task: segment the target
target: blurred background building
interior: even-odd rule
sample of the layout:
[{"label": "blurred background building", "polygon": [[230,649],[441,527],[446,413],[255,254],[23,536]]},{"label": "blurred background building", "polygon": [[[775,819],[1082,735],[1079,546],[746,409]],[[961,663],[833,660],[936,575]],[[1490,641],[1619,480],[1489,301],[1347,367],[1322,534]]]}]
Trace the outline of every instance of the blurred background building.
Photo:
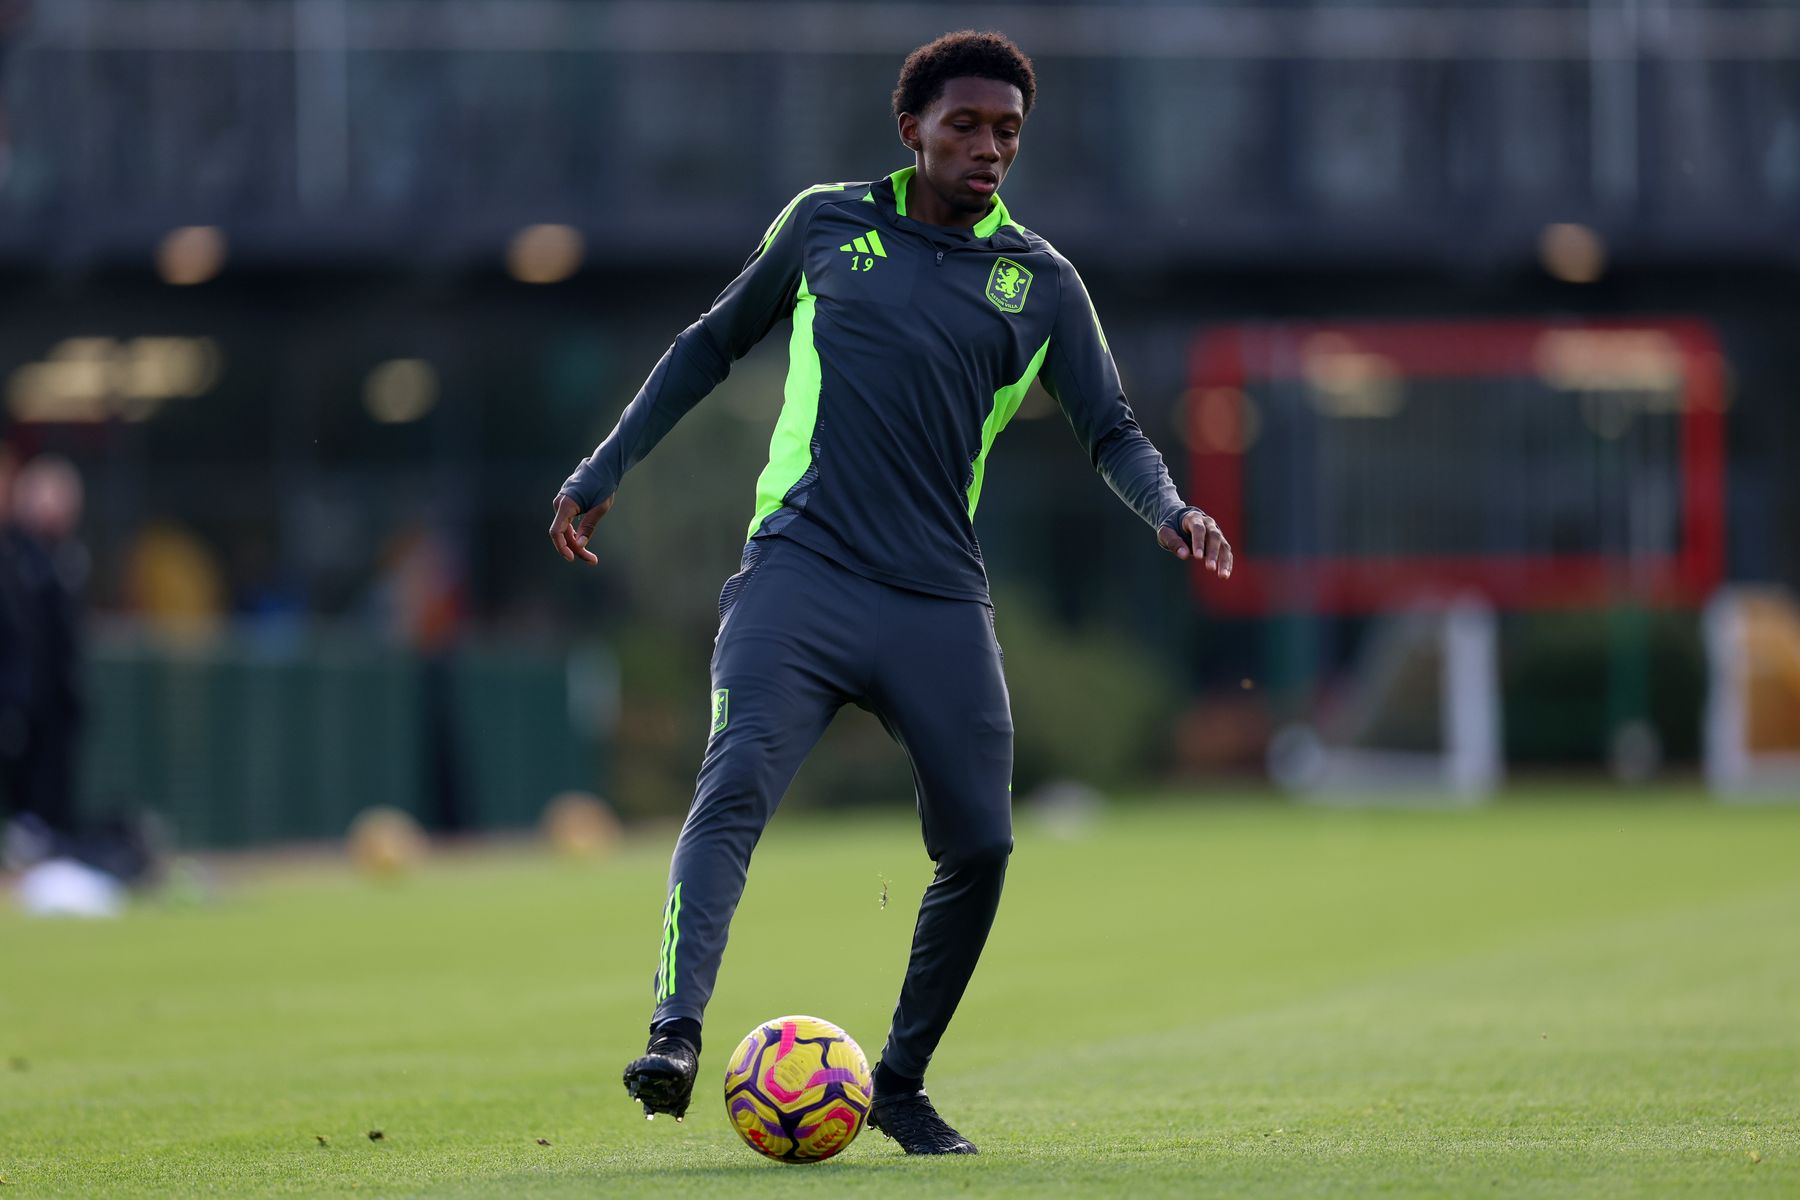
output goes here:
[{"label": "blurred background building", "polygon": [[[1800,586],[1800,9],[1727,0],[943,4],[557,0],[0,0],[0,437],[18,461],[64,455],[85,477],[87,746],[76,786],[84,812],[153,808],[192,846],[336,834],[368,804],[394,803],[447,830],[524,824],[561,788],[593,787],[635,815],[682,810],[707,727],[705,672],[719,583],[732,571],[785,370],[779,338],[761,348],[629,478],[601,532],[599,571],[571,570],[543,542],[555,486],[604,433],[670,340],[732,276],[772,215],[808,183],[878,177],[904,164],[887,101],[903,54],[947,28],[998,27],[1036,58],[1041,95],[1004,193],[1013,212],[1082,267],[1141,420],[1190,494],[1222,516],[1246,566],[1235,590],[1197,585],[1104,490],[1043,394],[1033,395],[993,457],[980,521],[1020,727],[1019,782],[1241,779],[1287,763],[1305,786],[1331,741],[1434,754],[1467,733],[1505,771],[1696,772],[1719,658],[1700,616],[1722,585]],[[799,781],[801,799],[849,802],[904,796],[909,778],[873,721],[844,719]],[[1417,615],[1454,601],[1475,613],[1467,647]],[[1793,736],[1782,668],[1765,749]],[[1767,655],[1795,654],[1776,600]]]}]

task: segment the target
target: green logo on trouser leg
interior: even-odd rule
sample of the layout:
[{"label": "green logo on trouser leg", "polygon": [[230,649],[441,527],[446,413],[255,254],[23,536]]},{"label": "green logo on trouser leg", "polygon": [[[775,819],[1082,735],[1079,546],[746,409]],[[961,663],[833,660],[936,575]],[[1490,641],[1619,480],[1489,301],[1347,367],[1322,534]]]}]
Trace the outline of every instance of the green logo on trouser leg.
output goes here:
[{"label": "green logo on trouser leg", "polygon": [[716,689],[712,696],[712,724],[711,731],[715,734],[724,730],[728,722],[729,708],[729,689]]},{"label": "green logo on trouser leg", "polygon": [[996,307],[1005,312],[1016,313],[1023,309],[1033,277],[1032,272],[1014,261],[1001,256],[996,261],[989,278],[985,295]]}]

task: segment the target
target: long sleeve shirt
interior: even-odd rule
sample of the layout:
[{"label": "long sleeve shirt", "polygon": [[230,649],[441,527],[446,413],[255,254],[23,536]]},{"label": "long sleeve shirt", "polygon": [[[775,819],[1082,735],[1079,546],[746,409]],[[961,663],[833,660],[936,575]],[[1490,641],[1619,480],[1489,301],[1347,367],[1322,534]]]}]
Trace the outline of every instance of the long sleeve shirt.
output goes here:
[{"label": "long sleeve shirt", "polygon": [[1094,307],[1076,271],[1048,242],[1015,222],[997,195],[987,216],[970,231],[925,224],[906,215],[908,167],[879,182],[817,185],[800,193],[773,221],[743,270],[702,317],[678,336],[608,436],[561,488],[585,508],[613,494],[626,473],[778,323],[791,318],[788,375],[747,536],[791,538],[869,578],[930,594],[987,601],[987,580],[973,523],[991,447],[1036,378],[1056,400],[1094,466],[1119,497],[1152,526],[1174,525],[1186,509],[1158,453],[1134,419]]}]

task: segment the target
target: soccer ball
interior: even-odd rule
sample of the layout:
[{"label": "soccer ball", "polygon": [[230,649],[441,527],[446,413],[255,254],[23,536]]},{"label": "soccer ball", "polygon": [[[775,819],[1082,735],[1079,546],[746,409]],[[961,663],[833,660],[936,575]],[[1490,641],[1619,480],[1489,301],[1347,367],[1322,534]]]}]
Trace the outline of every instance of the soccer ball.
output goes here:
[{"label": "soccer ball", "polygon": [[724,1088],[727,1111],[734,1128],[748,1145],[766,1156],[788,1163],[816,1162],[829,1158],[848,1146],[862,1129],[870,1103],[874,1084],[866,1058],[857,1043],[837,1025],[816,1018],[794,1014],[765,1022],[745,1036],[728,1062]]},{"label": "soccer ball", "polygon": [[354,866],[365,874],[380,877],[396,877],[407,873],[421,864],[427,854],[427,840],[419,824],[410,814],[392,807],[379,806],[365,810],[354,819],[347,836],[349,855]]}]

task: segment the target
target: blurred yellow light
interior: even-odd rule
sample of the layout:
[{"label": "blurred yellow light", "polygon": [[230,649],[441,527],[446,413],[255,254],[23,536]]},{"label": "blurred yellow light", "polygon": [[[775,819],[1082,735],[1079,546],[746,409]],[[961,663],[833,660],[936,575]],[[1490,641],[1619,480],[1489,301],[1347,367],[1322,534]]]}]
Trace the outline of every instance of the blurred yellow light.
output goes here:
[{"label": "blurred yellow light", "polygon": [[124,345],[118,359],[119,389],[124,396],[133,399],[158,401],[178,397],[194,397],[204,394],[215,382],[218,370],[217,345],[210,339],[167,337],[139,337]]},{"label": "blurred yellow light", "polygon": [[1316,410],[1325,415],[1345,419],[1377,419],[1394,417],[1407,402],[1400,368],[1389,356],[1359,349],[1353,340],[1340,332],[1328,331],[1309,336],[1303,346],[1303,372],[1309,386],[1308,399]]},{"label": "blurred yellow light", "polygon": [[7,384],[7,405],[14,418],[22,422],[91,423],[117,418],[129,421],[149,420],[168,400],[201,396],[213,387],[220,373],[222,354],[211,338],[143,337],[123,341],[108,337],[72,337],[53,345],[42,361],[26,363],[12,371]]},{"label": "blurred yellow light", "polygon": [[555,224],[540,224],[526,227],[518,232],[511,241],[507,255],[508,271],[521,282],[540,284],[556,283],[567,279],[579,269],[584,255],[584,240],[579,232],[570,226]]},{"label": "blurred yellow light", "polygon": [[420,419],[434,408],[438,394],[438,380],[434,368],[423,359],[396,359],[381,363],[369,372],[364,385],[364,405],[371,417],[381,424],[402,424]]},{"label": "blurred yellow light", "polygon": [[157,269],[165,283],[182,286],[199,284],[214,278],[222,269],[226,256],[226,239],[218,228],[210,226],[188,226],[172,230],[162,240],[156,254]]},{"label": "blurred yellow light", "polygon": [[1542,378],[1551,386],[1566,391],[1625,390],[1651,393],[1643,398],[1646,407],[1661,411],[1679,411],[1685,401],[1683,386],[1689,362],[1681,345],[1667,332],[1654,329],[1554,329],[1540,335],[1534,348],[1534,360]]},{"label": "blurred yellow light", "polygon": [[1545,270],[1556,279],[1571,283],[1592,283],[1600,278],[1605,268],[1605,243],[1594,230],[1584,225],[1569,223],[1557,223],[1546,226],[1539,239],[1539,254]]}]

